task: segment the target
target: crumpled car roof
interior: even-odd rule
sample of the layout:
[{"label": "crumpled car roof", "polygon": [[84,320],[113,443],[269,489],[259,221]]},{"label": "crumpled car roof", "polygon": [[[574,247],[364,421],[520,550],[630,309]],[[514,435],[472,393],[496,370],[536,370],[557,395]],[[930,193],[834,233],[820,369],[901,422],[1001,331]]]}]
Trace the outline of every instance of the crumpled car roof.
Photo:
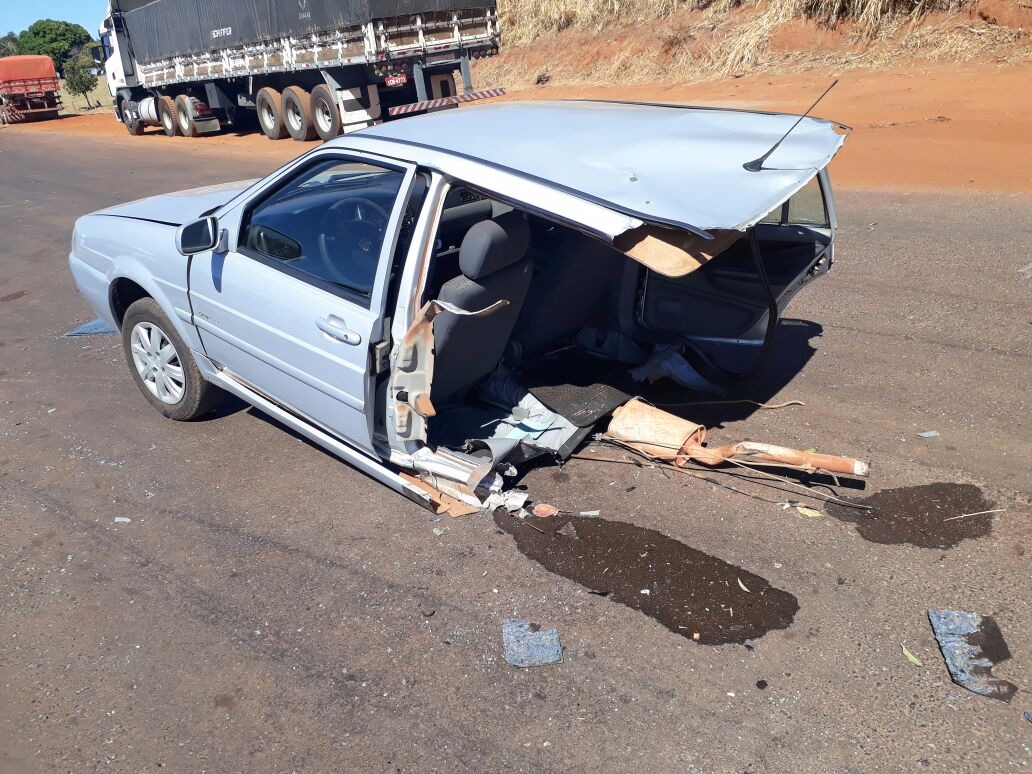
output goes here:
[{"label": "crumpled car roof", "polygon": [[804,117],[765,162],[761,171],[748,171],[743,165],[766,154],[799,118],[793,115],[701,107],[586,101],[534,101],[467,107],[378,125],[353,134],[439,150],[522,174],[645,221],[683,228],[697,233],[720,229],[746,230],[803,186],[831,161],[845,139],[840,124],[820,118]]}]

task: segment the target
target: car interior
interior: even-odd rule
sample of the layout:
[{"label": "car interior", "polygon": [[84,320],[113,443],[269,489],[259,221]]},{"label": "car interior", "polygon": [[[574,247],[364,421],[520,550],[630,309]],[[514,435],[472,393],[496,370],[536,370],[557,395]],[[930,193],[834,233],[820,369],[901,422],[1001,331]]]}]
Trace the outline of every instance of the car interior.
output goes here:
[{"label": "car interior", "polygon": [[[435,298],[471,312],[505,299],[509,304],[482,318],[442,312],[434,321],[435,363],[431,399],[438,413],[429,426],[430,444],[468,450],[480,440],[517,437],[522,441],[519,458],[572,450],[599,419],[636,394],[634,371],[658,353],[673,351],[705,364],[704,346],[708,339],[763,341],[768,313],[767,291],[760,279],[746,234],[699,270],[676,279],[653,272],[612,247],[571,228],[493,200],[461,186],[450,189],[438,228],[435,257],[427,277],[423,301]],[[815,189],[820,210],[811,209],[809,224],[791,223],[787,206],[778,209],[756,227],[770,290],[783,302],[820,263],[831,238],[819,188]],[[542,432],[542,425],[557,417],[565,432]],[[503,448],[508,460],[515,461],[511,445]]]}]

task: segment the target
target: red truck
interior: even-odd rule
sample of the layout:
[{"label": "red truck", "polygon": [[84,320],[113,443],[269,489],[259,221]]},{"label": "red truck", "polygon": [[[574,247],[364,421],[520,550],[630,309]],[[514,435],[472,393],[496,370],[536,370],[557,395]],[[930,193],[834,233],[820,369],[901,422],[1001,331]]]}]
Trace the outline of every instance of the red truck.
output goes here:
[{"label": "red truck", "polygon": [[53,61],[48,56],[32,55],[0,57],[0,120],[3,124],[56,118],[62,106],[57,75]]}]

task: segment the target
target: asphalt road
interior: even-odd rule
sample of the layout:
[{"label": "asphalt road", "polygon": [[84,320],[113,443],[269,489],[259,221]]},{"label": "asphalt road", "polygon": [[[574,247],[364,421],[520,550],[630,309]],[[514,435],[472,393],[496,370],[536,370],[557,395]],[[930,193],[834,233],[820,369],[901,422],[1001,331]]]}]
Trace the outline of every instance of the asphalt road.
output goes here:
[{"label": "asphalt road", "polygon": [[[755,438],[871,459],[870,491],[936,482],[975,483],[996,506],[991,533],[944,550],[872,542],[831,516],[812,518],[692,479],[670,480],[649,469],[574,460],[563,469],[534,468],[524,481],[540,500],[648,527],[757,575],[799,599],[793,623],[743,645],[703,646],[535,564],[486,516],[440,520],[239,404],[194,425],[171,423],[149,408],[128,375],[117,337],[65,338],[60,334],[92,317],[66,270],[72,222],[80,214],[144,195],[264,174],[274,165],[266,157],[164,143],[164,137],[98,139],[0,131],[0,767],[4,771],[290,771],[399,770],[1012,771],[1032,768],[1032,727],[1020,714],[1032,708],[1030,434],[1032,199],[1015,196],[840,192],[841,248],[833,272],[795,300],[772,366],[747,395],[805,400],[806,406],[752,413],[722,406],[704,410],[714,441]],[[929,608],[968,609],[996,616],[1013,655],[995,671],[1021,688],[1010,705],[974,695],[951,683],[925,617]],[[562,664],[517,671],[502,658],[501,622],[521,616],[558,628],[565,652]],[[900,642],[924,662],[921,668],[906,661]]]}]

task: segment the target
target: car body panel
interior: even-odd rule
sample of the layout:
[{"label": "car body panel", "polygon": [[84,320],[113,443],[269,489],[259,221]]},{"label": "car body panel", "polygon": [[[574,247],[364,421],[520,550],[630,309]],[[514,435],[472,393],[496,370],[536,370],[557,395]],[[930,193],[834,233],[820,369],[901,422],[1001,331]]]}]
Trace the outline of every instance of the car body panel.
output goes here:
[{"label": "car body panel", "polygon": [[[546,181],[550,188],[561,189],[642,220],[682,228],[696,233],[718,229],[745,230],[798,190],[830,162],[845,140],[838,124],[823,119],[735,110],[600,102],[544,101],[485,105],[370,127],[339,143],[368,138],[444,151],[458,158],[474,159],[498,169],[518,170],[523,178]],[[763,155],[785,137],[760,171],[748,171],[743,165]]]},{"label": "car body panel", "polygon": [[142,199],[102,210],[94,214],[124,217],[151,221],[178,226],[198,218],[204,213],[214,211],[229,202],[256,182],[255,180],[245,180],[196,188]]}]

